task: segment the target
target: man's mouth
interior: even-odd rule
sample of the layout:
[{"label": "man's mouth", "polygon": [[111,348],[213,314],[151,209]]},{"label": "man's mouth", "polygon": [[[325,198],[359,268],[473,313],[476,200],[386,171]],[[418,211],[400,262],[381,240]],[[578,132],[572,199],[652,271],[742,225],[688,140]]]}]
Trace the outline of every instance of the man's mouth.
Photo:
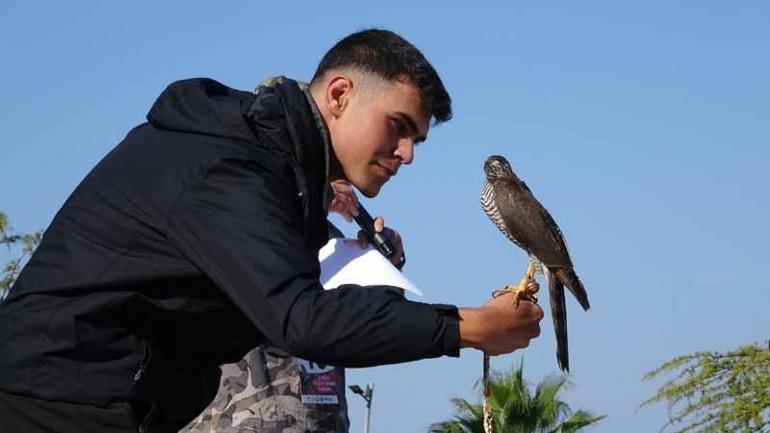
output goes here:
[{"label": "man's mouth", "polygon": [[386,166],[379,164],[384,170],[388,176],[388,177],[392,177],[396,175],[398,170],[397,166],[395,169],[391,169]]}]

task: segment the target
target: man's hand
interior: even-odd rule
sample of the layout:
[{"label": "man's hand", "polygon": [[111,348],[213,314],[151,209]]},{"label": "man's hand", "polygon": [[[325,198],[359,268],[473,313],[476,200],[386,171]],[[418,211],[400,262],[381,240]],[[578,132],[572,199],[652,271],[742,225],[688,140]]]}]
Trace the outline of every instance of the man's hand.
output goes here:
[{"label": "man's hand", "polygon": [[[329,208],[329,212],[333,212],[339,214],[348,222],[352,222],[352,218],[358,215],[358,200],[353,187],[348,181],[342,180],[337,180],[330,183],[334,193],[334,197],[331,202]],[[390,258],[391,262],[400,269],[403,265],[405,261],[405,257],[402,239],[397,231],[385,226],[383,217],[377,216],[374,221],[374,227],[376,232],[383,233],[392,244],[395,250],[393,255]],[[369,244],[368,240],[364,231],[360,230],[357,236],[359,245],[365,249]]]},{"label": "man's hand", "polygon": [[[377,216],[374,220],[374,227],[376,232],[384,234],[386,238],[390,241],[394,248],[394,252],[390,259],[391,263],[400,269],[402,268],[405,262],[405,256],[402,239],[400,235],[396,230],[386,227],[382,216]],[[369,244],[366,234],[363,230],[360,230],[357,235],[359,244],[362,248],[366,248]]]},{"label": "man's hand", "polygon": [[331,202],[329,208],[329,212],[333,212],[342,216],[347,222],[351,222],[353,217],[358,215],[358,200],[352,185],[348,182],[343,180],[337,180],[330,183],[331,186],[334,192],[334,197]]},{"label": "man's hand", "polygon": [[460,347],[472,347],[492,355],[506,354],[518,349],[527,347],[531,339],[536,338],[540,333],[539,323],[543,316],[543,311],[539,306],[528,301],[522,301],[515,307],[513,295],[507,293],[495,298],[491,299],[479,308],[460,308]]}]

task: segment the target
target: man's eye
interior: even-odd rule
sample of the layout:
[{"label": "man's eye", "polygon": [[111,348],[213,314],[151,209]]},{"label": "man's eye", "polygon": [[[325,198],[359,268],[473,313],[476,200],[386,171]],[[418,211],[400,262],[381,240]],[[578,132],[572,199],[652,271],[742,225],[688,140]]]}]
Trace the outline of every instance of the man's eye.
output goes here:
[{"label": "man's eye", "polygon": [[392,121],[398,133],[403,136],[407,133],[406,128],[404,122],[397,119],[392,119]]}]

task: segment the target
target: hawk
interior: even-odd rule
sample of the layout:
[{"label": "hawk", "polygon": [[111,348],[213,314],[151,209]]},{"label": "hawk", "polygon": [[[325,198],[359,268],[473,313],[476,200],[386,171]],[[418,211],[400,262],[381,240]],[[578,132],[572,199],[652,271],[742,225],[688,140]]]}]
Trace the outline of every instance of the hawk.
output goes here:
[{"label": "hawk", "polygon": [[575,271],[563,236],[559,228],[549,213],[534,196],[525,183],[514,174],[508,161],[503,156],[493,155],[488,158],[484,164],[485,180],[481,195],[481,204],[484,211],[501,232],[510,240],[529,254],[530,264],[527,273],[518,287],[508,286],[502,291],[513,291],[516,296],[516,301],[529,295],[526,282],[532,280],[536,271],[541,271],[545,274],[548,284],[552,318],[557,342],[557,361],[560,368],[565,372],[569,371],[566,306],[565,302],[564,287],[566,286],[586,311],[590,308],[587,294]]}]

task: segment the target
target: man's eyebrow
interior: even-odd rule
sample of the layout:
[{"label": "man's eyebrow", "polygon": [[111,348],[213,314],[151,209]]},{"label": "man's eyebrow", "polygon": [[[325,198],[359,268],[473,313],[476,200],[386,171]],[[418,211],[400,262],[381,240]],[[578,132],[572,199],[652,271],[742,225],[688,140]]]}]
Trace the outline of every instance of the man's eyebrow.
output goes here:
[{"label": "man's eyebrow", "polygon": [[[403,112],[397,111],[396,114],[400,117],[406,122],[409,129],[411,133],[416,135],[420,133],[418,129],[416,123],[411,116]],[[420,135],[415,138],[415,144],[417,144],[425,141],[427,137],[423,135]]]}]

